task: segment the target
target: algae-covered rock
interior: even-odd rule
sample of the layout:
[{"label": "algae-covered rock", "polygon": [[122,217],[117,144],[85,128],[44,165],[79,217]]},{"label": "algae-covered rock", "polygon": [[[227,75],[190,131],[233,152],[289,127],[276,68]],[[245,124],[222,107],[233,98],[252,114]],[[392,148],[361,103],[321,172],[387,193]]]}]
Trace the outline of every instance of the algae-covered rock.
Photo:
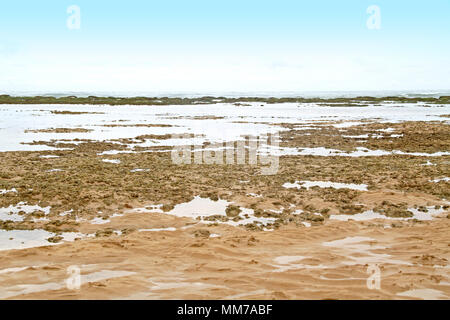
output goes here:
[{"label": "algae-covered rock", "polygon": [[242,211],[238,206],[230,205],[226,208],[226,215],[229,217],[234,217],[238,216],[241,211]]}]

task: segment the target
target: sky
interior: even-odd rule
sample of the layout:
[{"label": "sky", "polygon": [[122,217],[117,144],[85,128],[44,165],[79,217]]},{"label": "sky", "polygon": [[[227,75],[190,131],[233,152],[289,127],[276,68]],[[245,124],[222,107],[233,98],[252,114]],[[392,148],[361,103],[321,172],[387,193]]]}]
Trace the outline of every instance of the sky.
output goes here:
[{"label": "sky", "polygon": [[[30,91],[45,92],[223,92],[267,92],[418,90],[450,90],[450,0],[379,0],[317,0],[313,1],[287,0],[146,0],[109,1],[99,0],[47,0],[33,1],[16,0],[0,2],[0,92]],[[76,10],[67,10],[75,5]]]}]

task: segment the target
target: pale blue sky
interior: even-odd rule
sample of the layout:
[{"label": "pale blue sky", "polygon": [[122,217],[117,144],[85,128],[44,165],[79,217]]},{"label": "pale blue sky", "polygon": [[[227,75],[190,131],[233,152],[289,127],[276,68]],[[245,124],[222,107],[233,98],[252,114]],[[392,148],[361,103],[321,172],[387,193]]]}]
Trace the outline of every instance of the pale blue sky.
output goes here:
[{"label": "pale blue sky", "polygon": [[[315,1],[214,0],[108,1],[16,0],[0,3],[0,91],[148,91],[184,92],[271,91],[397,90],[427,90],[450,89],[450,0],[410,1],[321,0]],[[369,30],[365,24],[369,16],[365,10],[371,5],[378,5],[381,11],[381,30]],[[76,4],[81,10],[81,30],[68,30],[66,23],[69,16],[66,8]]]}]

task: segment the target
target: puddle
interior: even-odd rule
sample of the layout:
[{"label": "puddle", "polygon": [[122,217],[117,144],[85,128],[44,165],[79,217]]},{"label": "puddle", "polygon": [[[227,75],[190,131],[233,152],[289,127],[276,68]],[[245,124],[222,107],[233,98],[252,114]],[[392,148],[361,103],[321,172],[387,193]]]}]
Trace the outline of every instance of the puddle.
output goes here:
[{"label": "puddle", "polygon": [[280,256],[273,259],[273,261],[278,264],[271,265],[277,269],[272,270],[272,272],[285,272],[290,270],[307,269],[324,269],[329,268],[326,266],[321,264],[317,265],[315,265],[296,263],[310,257],[302,256]]},{"label": "puddle", "polygon": [[[6,207],[0,208],[0,221],[6,221],[10,220],[19,222],[24,220],[26,214],[30,214],[37,211],[42,211],[45,215],[49,214],[51,207],[49,206],[44,208],[37,205],[28,205],[23,202],[21,202],[14,206],[12,205]],[[24,214],[18,214],[22,212]]]},{"label": "puddle", "polygon": [[144,208],[135,208],[127,211],[127,212],[144,213],[152,213],[156,212],[159,213],[163,213],[165,212],[161,209],[163,205],[161,204],[157,205],[151,205],[147,206]]},{"label": "puddle", "polygon": [[[61,243],[66,242],[72,242],[76,240],[74,239],[80,238],[93,237],[96,235],[94,234],[85,234],[77,232],[64,232],[59,235],[63,238]],[[58,242],[57,244],[59,244]]]},{"label": "puddle", "polygon": [[18,191],[14,188],[13,188],[9,190],[3,189],[0,190],[0,195],[3,195],[9,193],[18,193]]},{"label": "puddle", "polygon": [[403,134],[392,134],[388,135],[378,134],[364,134],[360,135],[343,135],[341,136],[345,138],[356,139],[366,139],[370,138],[375,139],[379,139],[386,138],[384,139],[393,138],[398,138],[403,137]]},{"label": "puddle", "polygon": [[165,273],[167,274],[163,277],[156,277],[148,278],[147,281],[153,285],[149,289],[154,291],[178,288],[189,287],[189,289],[196,289],[196,288],[200,289],[209,287],[213,288],[225,288],[227,287],[217,285],[200,282],[192,282],[185,278],[183,273],[179,272],[169,272],[169,274]]},{"label": "puddle", "polygon": [[3,212],[3,210],[0,210],[0,221],[9,221],[20,222],[24,220],[24,217],[18,214],[11,214],[7,212]]},{"label": "puddle", "polygon": [[437,179],[432,180],[428,180],[431,182],[438,183],[442,181],[448,182],[449,180],[450,182],[450,178],[449,177],[446,177]]},{"label": "puddle", "polygon": [[299,189],[303,187],[307,189],[311,188],[316,186],[322,188],[332,188],[339,189],[344,188],[363,191],[367,191],[367,185],[365,184],[351,184],[341,183],[322,181],[297,181],[294,183],[287,183],[283,184],[284,189],[285,188],[295,188]]},{"label": "puddle", "polygon": [[448,296],[443,292],[438,290],[432,289],[414,289],[412,290],[411,290],[399,293],[396,295],[401,296],[415,298],[427,300],[439,300],[448,299]]},{"label": "puddle", "polygon": [[356,157],[373,156],[377,156],[390,155],[391,153],[386,151],[378,150],[371,150],[361,147],[357,147],[357,151],[347,152],[336,149],[331,149],[323,147],[317,147],[315,148],[299,148],[295,155],[302,155],[325,156],[337,156]]},{"label": "puddle", "polygon": [[17,249],[22,249],[43,246],[52,245],[46,240],[49,238],[55,236],[55,234],[40,229],[38,230],[10,230],[8,231],[4,230],[0,230],[0,251],[6,250]]},{"label": "puddle", "polygon": [[162,228],[146,229],[140,229],[137,231],[142,232],[155,232],[166,231],[170,231],[172,232],[177,230],[177,229],[173,227],[169,227],[167,228]]},{"label": "puddle", "polygon": [[260,194],[253,193],[249,193],[246,195],[252,197],[256,198],[260,198],[263,196]]},{"label": "puddle", "polygon": [[311,227],[311,223],[307,222],[302,222],[303,225],[308,228]]},{"label": "puddle", "polygon": [[38,247],[43,246],[48,246],[61,244],[65,242],[71,242],[78,238],[88,237],[92,235],[80,234],[82,233],[69,232],[63,233],[59,235],[63,238],[61,242],[55,243],[48,242],[47,239],[58,235],[41,229],[36,229],[34,230],[0,230],[0,251],[8,250],[23,249]]},{"label": "puddle", "polygon": [[151,170],[149,169],[141,169],[137,168],[139,169],[133,169],[129,171],[133,173],[138,172],[148,172]]},{"label": "puddle", "polygon": [[237,221],[230,220],[225,222],[218,221],[209,221],[204,218],[217,215],[226,217],[226,210],[227,206],[232,204],[232,203],[222,199],[215,201],[208,198],[202,198],[197,196],[189,202],[176,205],[170,212],[164,212],[159,208],[162,206],[156,206],[144,208],[139,208],[131,210],[131,212],[139,212],[144,213],[149,212],[158,212],[176,216],[179,217],[183,217],[195,219],[207,224],[212,223],[228,224],[234,226],[238,226],[253,223],[259,224],[265,226],[274,222],[277,219],[273,218],[255,217],[253,209],[241,208],[241,212],[237,215],[241,218]]},{"label": "puddle", "polygon": [[352,135],[354,136],[348,135],[343,135],[341,136],[345,138],[358,139],[365,139],[369,138],[369,134],[364,134],[362,135]]},{"label": "puddle", "polygon": [[20,295],[47,291],[58,290],[65,288],[66,286],[65,284],[55,283],[46,283],[44,284],[22,284],[11,287],[3,288],[0,294],[0,299],[4,299],[9,298]]},{"label": "puddle", "polygon": [[375,131],[390,133],[395,132],[395,128],[387,128],[383,129],[378,129]]},{"label": "puddle", "polygon": [[413,213],[413,217],[409,218],[403,218],[406,220],[411,219],[415,219],[423,221],[432,220],[434,216],[436,216],[446,211],[444,208],[436,209],[432,206],[428,206],[430,207],[425,207],[427,208],[427,212],[423,212],[418,210],[418,209],[413,208],[407,209]]},{"label": "puddle", "polygon": [[[333,247],[351,247],[356,244],[357,246],[361,247],[360,243],[363,242],[372,241],[376,241],[375,239],[367,237],[355,236],[357,237],[347,237],[342,239],[325,242],[323,244],[324,246]],[[367,248],[366,244],[362,247]],[[383,248],[384,250],[384,247],[380,247]]]},{"label": "puddle", "polygon": [[121,162],[120,160],[116,159],[102,159],[103,162],[115,164],[120,164]]},{"label": "puddle", "polygon": [[66,211],[59,214],[61,216],[65,216],[70,215],[73,211],[73,209],[68,210],[70,211]]},{"label": "puddle", "polygon": [[189,202],[176,205],[171,211],[167,212],[167,214],[174,215],[180,217],[187,217],[195,219],[198,217],[206,217],[214,215],[226,215],[225,212],[226,207],[230,204],[228,201],[220,199],[216,201],[214,201],[208,198],[202,198],[197,195],[194,199]]},{"label": "puddle", "polygon": [[272,155],[285,156],[283,155],[296,156],[323,156],[328,157],[332,156],[347,157],[361,157],[378,156],[401,155],[406,155],[426,157],[430,157],[445,156],[450,155],[450,152],[421,153],[419,152],[405,152],[397,150],[390,151],[382,150],[372,150],[362,147],[357,147],[355,151],[344,151],[336,149],[327,148],[323,147],[305,148],[287,147],[278,147],[270,146],[265,149],[268,149]]},{"label": "puddle", "polygon": [[110,223],[111,222],[110,219],[104,219],[100,217],[95,217],[97,218],[94,218],[90,220],[89,219],[89,223],[98,225]]},{"label": "puddle", "polygon": [[55,158],[59,158],[59,156],[53,155],[41,155],[40,158],[47,159]]},{"label": "puddle", "polygon": [[388,249],[386,247],[376,244],[377,240],[372,238],[357,236],[355,237],[348,237],[341,239],[322,243],[323,246],[334,248],[348,260],[340,263],[344,265],[364,265],[373,263],[374,264],[386,264],[407,265],[411,265],[411,263],[391,258],[390,254],[376,253],[372,252],[372,250],[377,250]]},{"label": "puddle", "polygon": [[[386,138],[384,139],[393,138],[398,138],[403,137],[403,134],[393,134],[389,135],[377,134],[365,134],[361,135],[342,135],[342,137],[346,138],[355,139],[366,139],[370,138],[375,139],[379,139]],[[367,140],[363,140],[365,141]]]},{"label": "puddle", "polygon": [[26,267],[21,267],[9,268],[0,270],[0,275],[5,274],[11,273],[15,273],[20,272],[29,268],[28,266]]},{"label": "puddle", "polygon": [[366,211],[362,213],[351,215],[330,215],[329,219],[333,220],[346,221],[352,220],[359,221],[364,221],[376,219],[397,220],[401,220],[405,221],[407,220],[416,219],[422,221],[428,221],[434,219],[432,218],[446,211],[442,209],[436,209],[431,206],[426,208],[428,212],[423,212],[411,207],[407,210],[414,214],[412,217],[408,217],[404,218],[400,217],[389,217],[383,214],[378,213],[371,210]]},{"label": "puddle", "polygon": [[[105,219],[102,217],[96,217],[88,221],[88,222],[92,224],[96,224],[98,225],[110,223],[112,218],[119,217],[123,216],[123,214],[114,213],[114,214],[109,217],[106,219]],[[103,212],[99,212],[100,215]]]},{"label": "puddle", "polygon": [[305,256],[279,256],[274,259],[275,262],[279,264],[289,264],[293,262],[296,262],[302,260],[306,258]]},{"label": "puddle", "polygon": [[[20,295],[36,293],[41,292],[59,290],[68,288],[65,282],[48,282],[50,283],[36,284],[21,284],[6,288],[2,288],[0,292],[0,299],[4,299],[9,298]],[[102,281],[111,279],[116,278],[129,276],[135,274],[135,272],[123,271],[103,270],[101,271],[95,272],[85,275],[81,275],[81,285],[88,283]]]},{"label": "puddle", "polygon": [[368,279],[366,278],[357,278],[353,277],[347,278],[330,278],[322,275],[319,277],[321,280],[334,281],[358,281],[362,280],[366,281]]}]

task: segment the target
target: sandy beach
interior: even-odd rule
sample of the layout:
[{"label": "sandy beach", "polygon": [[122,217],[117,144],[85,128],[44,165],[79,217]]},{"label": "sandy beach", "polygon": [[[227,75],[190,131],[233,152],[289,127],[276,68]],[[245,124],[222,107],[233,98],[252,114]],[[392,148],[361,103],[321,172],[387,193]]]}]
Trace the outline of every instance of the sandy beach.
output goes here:
[{"label": "sandy beach", "polygon": [[[376,103],[362,100],[347,103],[276,103],[248,101],[193,105],[131,106],[28,104],[2,104],[0,110],[0,299],[450,299],[450,293],[450,187],[450,154],[449,105],[440,103],[384,101]],[[174,163],[174,150],[190,150],[189,163]],[[250,163],[252,142],[257,146],[254,164]],[[239,143],[246,157],[239,163]],[[276,171],[263,174],[268,165]],[[196,151],[202,161],[195,161]]]}]

